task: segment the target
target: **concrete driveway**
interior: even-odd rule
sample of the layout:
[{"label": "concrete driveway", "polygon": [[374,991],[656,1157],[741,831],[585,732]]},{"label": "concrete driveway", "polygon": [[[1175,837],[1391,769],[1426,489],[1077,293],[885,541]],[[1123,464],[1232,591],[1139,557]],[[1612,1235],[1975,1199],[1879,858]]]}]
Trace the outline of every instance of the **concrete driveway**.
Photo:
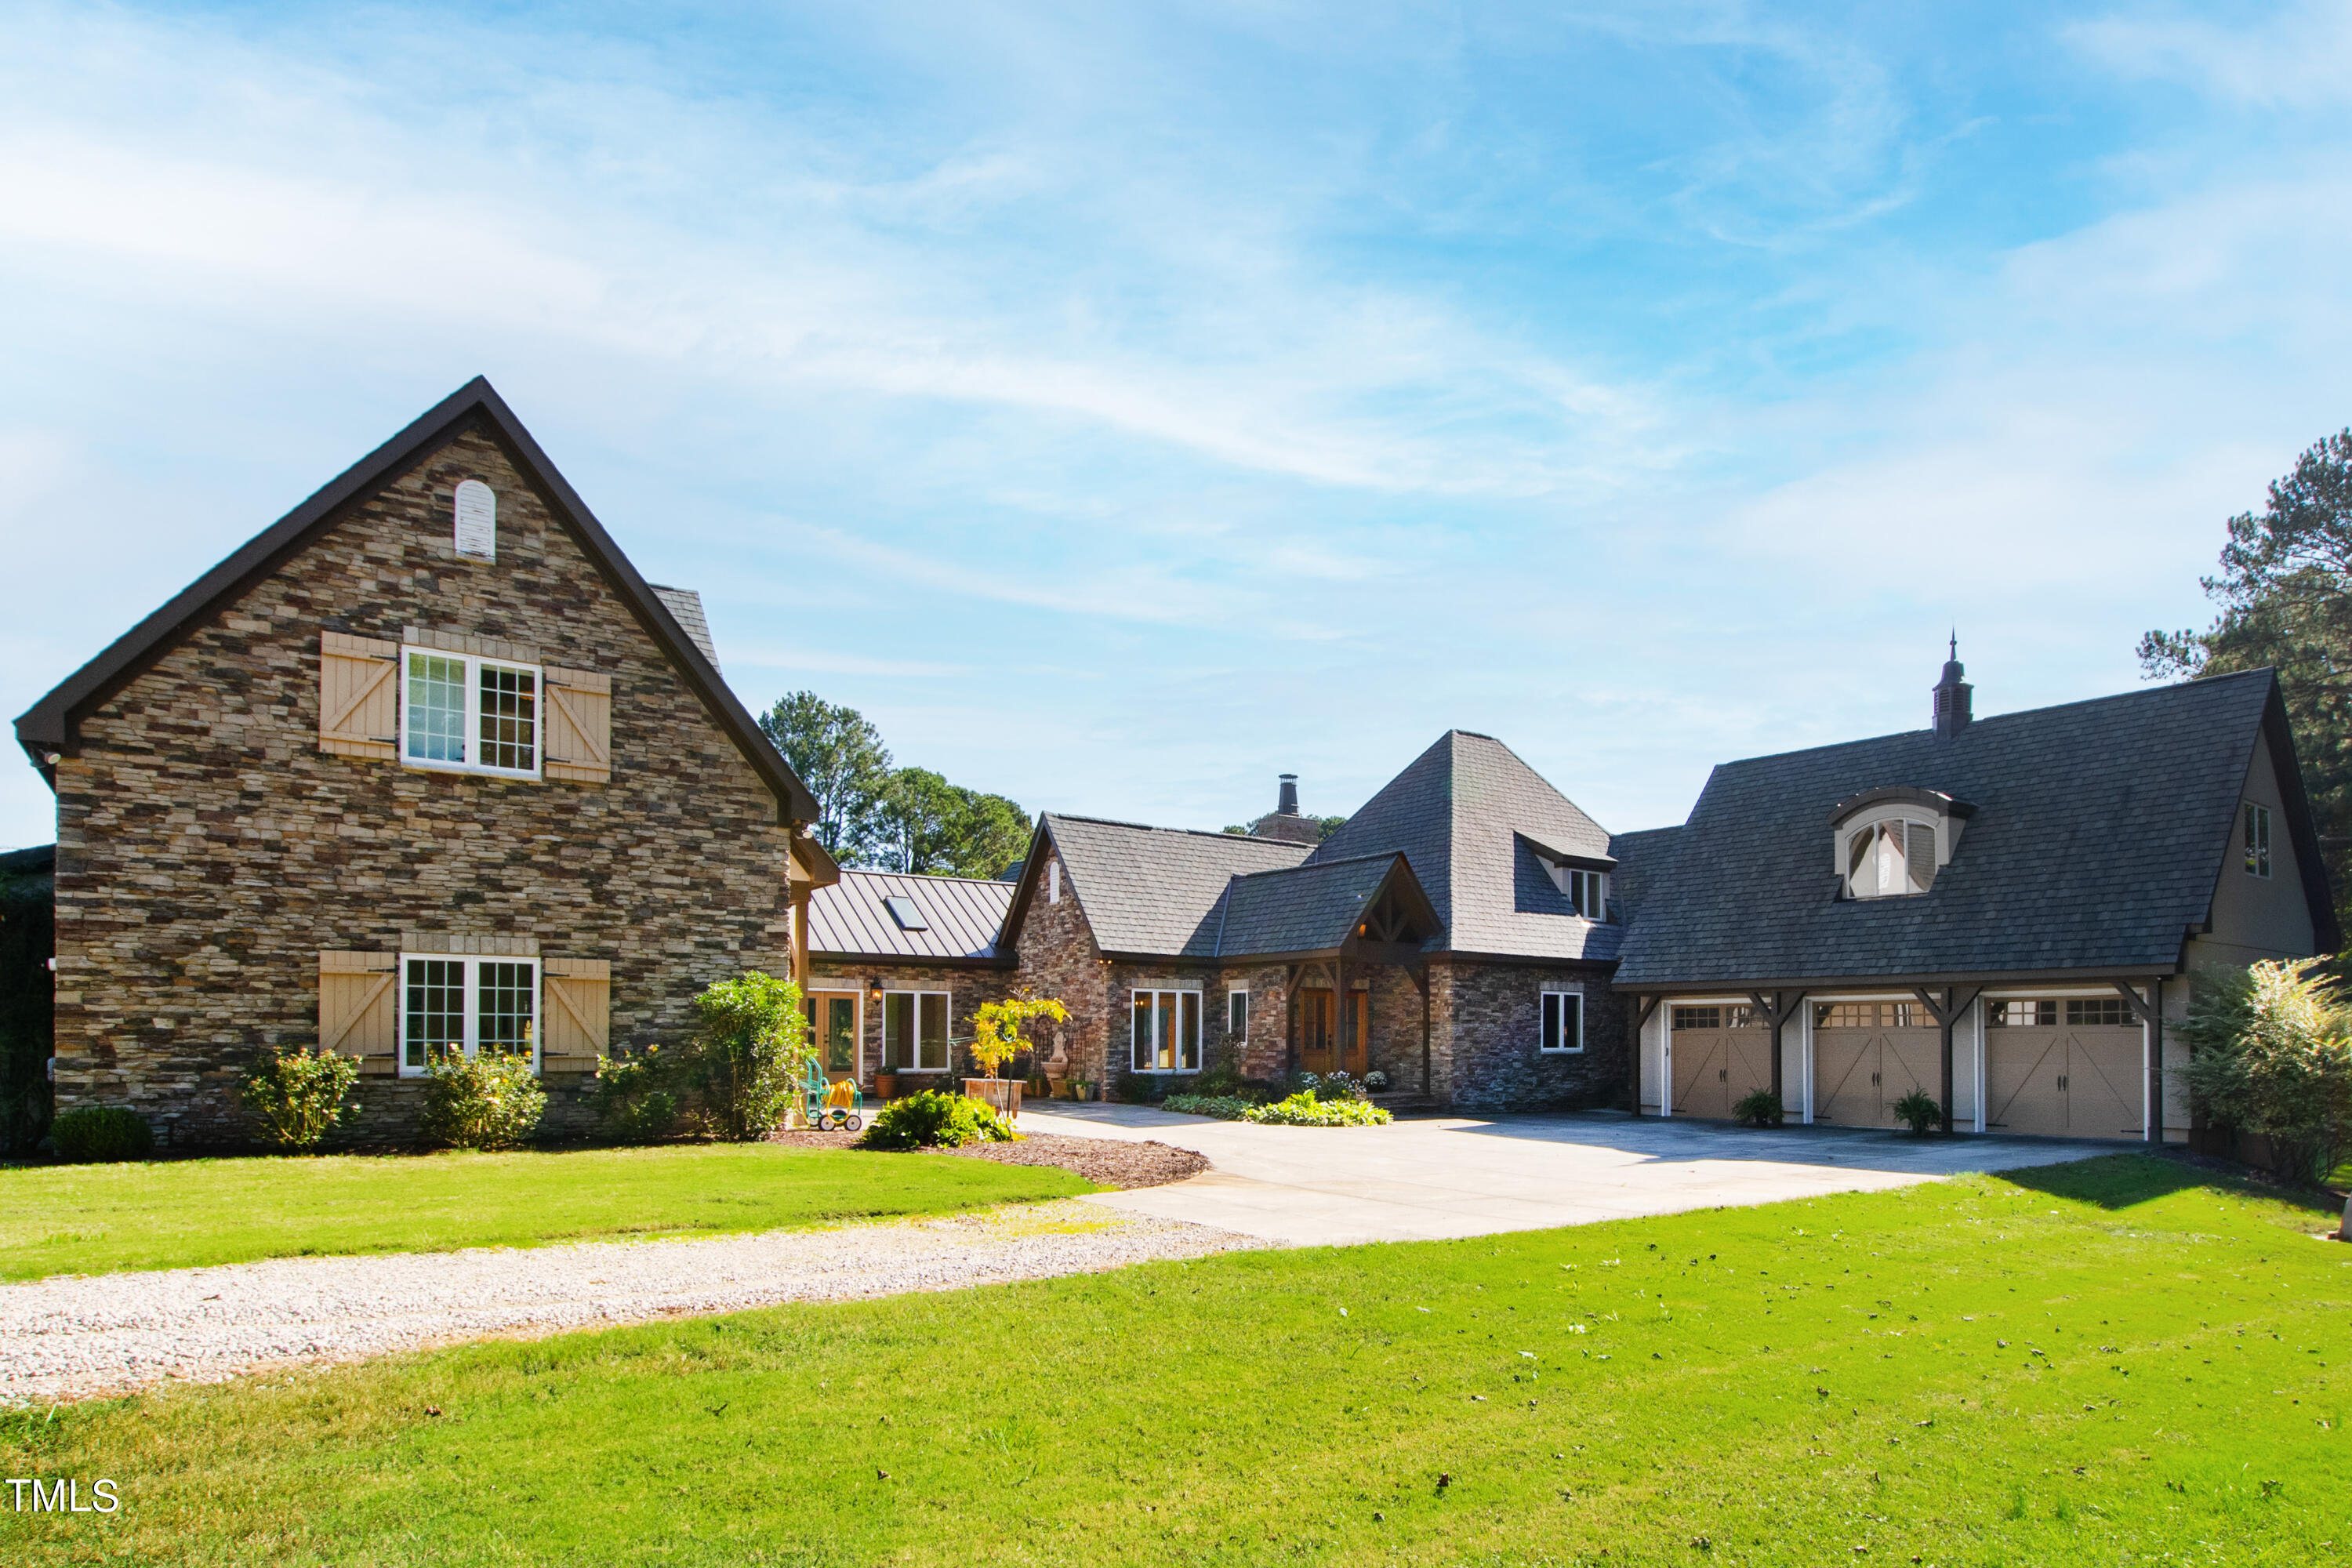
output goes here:
[{"label": "concrete driveway", "polygon": [[2056,1163],[2139,1148],[2140,1144],[1977,1136],[1921,1140],[1906,1133],[1797,1126],[1763,1132],[1718,1123],[1656,1121],[1601,1113],[1410,1118],[1383,1128],[1307,1129],[1215,1121],[1139,1107],[1061,1104],[1024,1110],[1024,1131],[1114,1139],[1152,1139],[1206,1154],[1216,1169],[1174,1185],[1099,1195],[1087,1200],[1124,1210],[1203,1224],[1287,1244],[1336,1244],[1446,1238],[1901,1186],[1964,1173]]}]

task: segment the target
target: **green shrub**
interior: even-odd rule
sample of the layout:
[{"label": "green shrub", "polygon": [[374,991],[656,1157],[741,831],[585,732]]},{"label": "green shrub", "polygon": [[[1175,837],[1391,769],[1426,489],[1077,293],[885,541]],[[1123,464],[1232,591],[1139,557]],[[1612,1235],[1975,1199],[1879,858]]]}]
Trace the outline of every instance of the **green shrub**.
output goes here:
[{"label": "green shrub", "polygon": [[1922,1090],[1914,1089],[1895,1101],[1891,1109],[1895,1119],[1907,1123],[1914,1134],[1924,1136],[1943,1125],[1943,1112],[1936,1100]]},{"label": "green shrub", "polygon": [[860,1147],[882,1150],[905,1150],[927,1147],[961,1147],[976,1142],[1017,1141],[1021,1136],[985,1102],[940,1090],[925,1090],[887,1104],[857,1142]]},{"label": "green shrub", "polygon": [[528,1138],[539,1124],[547,1100],[528,1052],[505,1053],[487,1048],[471,1059],[455,1055],[427,1066],[421,1123],[427,1141],[448,1146],[485,1151],[509,1148]]},{"label": "green shrub", "polygon": [[1114,1099],[1122,1103],[1142,1105],[1156,1103],[1164,1086],[1151,1075],[1140,1074],[1127,1068],[1119,1068],[1113,1079],[1112,1090]]},{"label": "green shrub", "polygon": [[1256,1107],[1257,1102],[1250,1099],[1231,1095],[1171,1094],[1161,1103],[1161,1108],[1168,1110],[1229,1121],[1241,1119]]},{"label": "green shrub", "polygon": [[111,1163],[143,1159],[153,1151],[153,1135],[146,1121],[128,1107],[107,1106],[76,1108],[58,1116],[50,1123],[49,1134],[60,1159],[68,1163]]},{"label": "green shrub", "polygon": [[735,979],[715,983],[695,999],[702,1028],[690,1050],[689,1075],[700,1099],[701,1120],[709,1134],[731,1142],[759,1142],[782,1124],[797,1100],[810,1050],[798,986],[755,970]]},{"label": "green shrub", "polygon": [[678,1126],[681,1106],[672,1086],[677,1066],[676,1053],[663,1053],[657,1046],[627,1058],[600,1058],[591,1100],[602,1132],[617,1142],[634,1143],[650,1142],[670,1135]]},{"label": "green shrub", "polygon": [[360,1064],[355,1058],[322,1049],[276,1050],[257,1059],[240,1079],[237,1089],[240,1100],[256,1119],[263,1141],[285,1151],[312,1152],[339,1127],[357,1118],[361,1107],[346,1099],[359,1077]]},{"label": "green shrub", "polygon": [[2303,1184],[2324,1181],[2352,1152],[2352,1011],[2334,985],[2315,973],[2327,959],[2260,963],[2248,969],[2198,974],[2188,1016],[2177,1028],[2192,1049],[2187,1075],[2192,1100],[2209,1121],[2269,1140],[2277,1173]]},{"label": "green shrub", "polygon": [[1298,1071],[1292,1076],[1291,1089],[1293,1094],[1304,1092],[1326,1103],[1348,1100],[1368,1101],[1369,1095],[1363,1082],[1340,1070],[1320,1075],[1310,1071]]},{"label": "green shrub", "polygon": [[1273,1104],[1252,1107],[1240,1117],[1242,1121],[1260,1124],[1325,1127],[1386,1125],[1393,1120],[1389,1110],[1355,1098],[1319,1102],[1314,1091],[1307,1089]]},{"label": "green shrub", "polygon": [[1759,1089],[1742,1097],[1731,1109],[1735,1121],[1758,1129],[1783,1126],[1786,1111],[1780,1098],[1770,1090]]}]

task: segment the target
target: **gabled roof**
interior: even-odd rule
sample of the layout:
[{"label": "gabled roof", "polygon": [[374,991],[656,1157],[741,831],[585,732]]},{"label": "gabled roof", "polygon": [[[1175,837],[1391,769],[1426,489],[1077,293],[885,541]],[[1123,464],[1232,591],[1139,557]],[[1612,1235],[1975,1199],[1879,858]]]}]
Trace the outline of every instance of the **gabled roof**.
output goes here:
[{"label": "gabled roof", "polygon": [[1401,898],[1433,927],[1437,922],[1402,856],[1391,853],[1321,862],[1233,878],[1215,924],[1214,953],[1221,957],[1330,952],[1345,945],[1382,888],[1394,885]]},{"label": "gabled roof", "polygon": [[[1064,892],[1077,899],[1100,948],[1107,953],[1208,958],[1216,953],[1216,921],[1228,883],[1234,877],[1293,867],[1307,856],[1309,846],[1240,836],[1047,814],[1040,818],[1038,838],[1050,836],[1066,869]],[[1007,940],[1041,877],[1045,857],[1034,853],[1034,844],[1007,919]]]},{"label": "gabled roof", "polygon": [[[809,903],[809,946],[813,957],[833,960],[920,960],[995,962],[1001,956],[994,942],[1013,893],[1013,884],[995,880],[844,869],[837,884],[814,889]],[[887,906],[888,899],[908,899],[924,929],[911,929]]]},{"label": "gabled roof", "polygon": [[[1690,816],[1646,878],[1615,981],[1621,986],[2090,971],[2167,973],[2178,965],[2186,932],[2207,921],[2256,745],[2269,744],[2321,952],[2336,946],[2335,922],[2282,701],[2271,671],[2260,670],[1977,721],[1947,740],[1925,730],[1725,764],[1715,770]],[[1976,805],[1953,857],[1924,895],[1839,900],[1829,816],[1839,801],[1888,784],[1938,790]]]},{"label": "gabled roof", "polygon": [[819,813],[813,796],[721,679],[714,664],[659,595],[649,586],[487,380],[478,376],[226,558],[39,700],[16,723],[17,738],[37,767],[55,783],[46,755],[71,748],[80,717],[136,677],[222,605],[272,572],[357,504],[469,426],[480,427],[548,500],[552,517],[577,542],[775,795],[782,822],[814,821]]},{"label": "gabled roof", "polygon": [[1392,852],[1404,854],[1445,931],[1425,945],[1432,951],[1548,958],[1613,959],[1622,927],[1577,917],[1544,868],[1537,849],[1605,861],[1610,854],[1610,836],[1499,741],[1482,734],[1451,730],[1425,751],[1314,851],[1315,863]]}]

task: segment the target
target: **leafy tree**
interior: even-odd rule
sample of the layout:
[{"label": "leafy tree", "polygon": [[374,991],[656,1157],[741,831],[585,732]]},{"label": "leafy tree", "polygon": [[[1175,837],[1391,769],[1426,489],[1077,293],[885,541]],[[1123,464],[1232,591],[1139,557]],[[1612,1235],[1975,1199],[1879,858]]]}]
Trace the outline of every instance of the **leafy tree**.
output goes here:
[{"label": "leafy tree", "polygon": [[[1331,816],[1317,818],[1318,831],[1318,843],[1327,840],[1349,819],[1344,816]],[[1222,831],[1226,834],[1239,836],[1249,836],[1253,830],[1250,825],[1226,825]]]},{"label": "leafy tree", "polygon": [[1019,805],[1003,796],[982,794],[950,784],[943,776],[925,769],[908,766],[891,774],[877,802],[868,847],[871,865],[908,873],[994,878],[1026,852],[1030,824]]},{"label": "leafy tree", "polygon": [[845,861],[856,861],[874,830],[876,810],[891,778],[892,758],[875,726],[851,707],[828,703],[811,690],[789,693],[758,719],[761,727],[814,795],[821,810],[814,835],[829,853]]},{"label": "leafy tree", "polygon": [[2263,512],[2231,517],[2220,575],[2200,580],[2221,613],[2207,631],[2147,632],[2137,651],[2150,679],[2189,679],[2268,667],[2277,670],[2341,920],[2352,915],[2352,428],[2319,441],[2298,458],[2292,472],[2270,485]]},{"label": "leafy tree", "polygon": [[797,985],[752,970],[737,978],[714,983],[694,999],[702,1025],[691,1049],[689,1069],[702,1098],[703,1119],[711,1135],[730,1142],[762,1142],[792,1110],[812,1052]]},{"label": "leafy tree", "polygon": [[2192,1098],[2210,1121],[2269,1138],[2279,1173],[2301,1182],[2323,1182],[2352,1150],[2352,1019],[2337,990],[2316,972],[2325,959],[2263,963],[2243,969],[2200,975],[2188,1016],[2177,1028],[2192,1048],[2187,1076]]}]

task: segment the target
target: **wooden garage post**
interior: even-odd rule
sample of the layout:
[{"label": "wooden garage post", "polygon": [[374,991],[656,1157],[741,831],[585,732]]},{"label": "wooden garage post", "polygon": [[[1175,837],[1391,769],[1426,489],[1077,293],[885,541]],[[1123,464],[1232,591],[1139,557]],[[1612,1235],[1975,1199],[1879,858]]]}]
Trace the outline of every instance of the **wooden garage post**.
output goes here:
[{"label": "wooden garage post", "polygon": [[1941,1005],[1927,987],[1915,987],[1915,994],[1937,1020],[1939,1026],[1941,1089],[1940,1109],[1944,1132],[1949,1136],[1955,1130],[1952,1108],[1955,1089],[1954,1028],[1958,1017],[1975,1002],[1982,987],[1945,986]]},{"label": "wooden garage post", "polygon": [[1806,992],[1780,990],[1771,993],[1769,999],[1761,991],[1749,993],[1753,1006],[1765,1015],[1770,1029],[1769,1088],[1771,1094],[1785,1106],[1784,1078],[1781,1056],[1784,1026],[1803,1003]]},{"label": "wooden garage post", "polygon": [[2162,977],[2152,978],[2147,997],[2143,997],[2136,986],[2122,979],[2112,983],[2125,999],[2130,1011],[2141,1026],[2143,1037],[2143,1142],[2161,1142],[2161,1028],[2160,1007]]}]

